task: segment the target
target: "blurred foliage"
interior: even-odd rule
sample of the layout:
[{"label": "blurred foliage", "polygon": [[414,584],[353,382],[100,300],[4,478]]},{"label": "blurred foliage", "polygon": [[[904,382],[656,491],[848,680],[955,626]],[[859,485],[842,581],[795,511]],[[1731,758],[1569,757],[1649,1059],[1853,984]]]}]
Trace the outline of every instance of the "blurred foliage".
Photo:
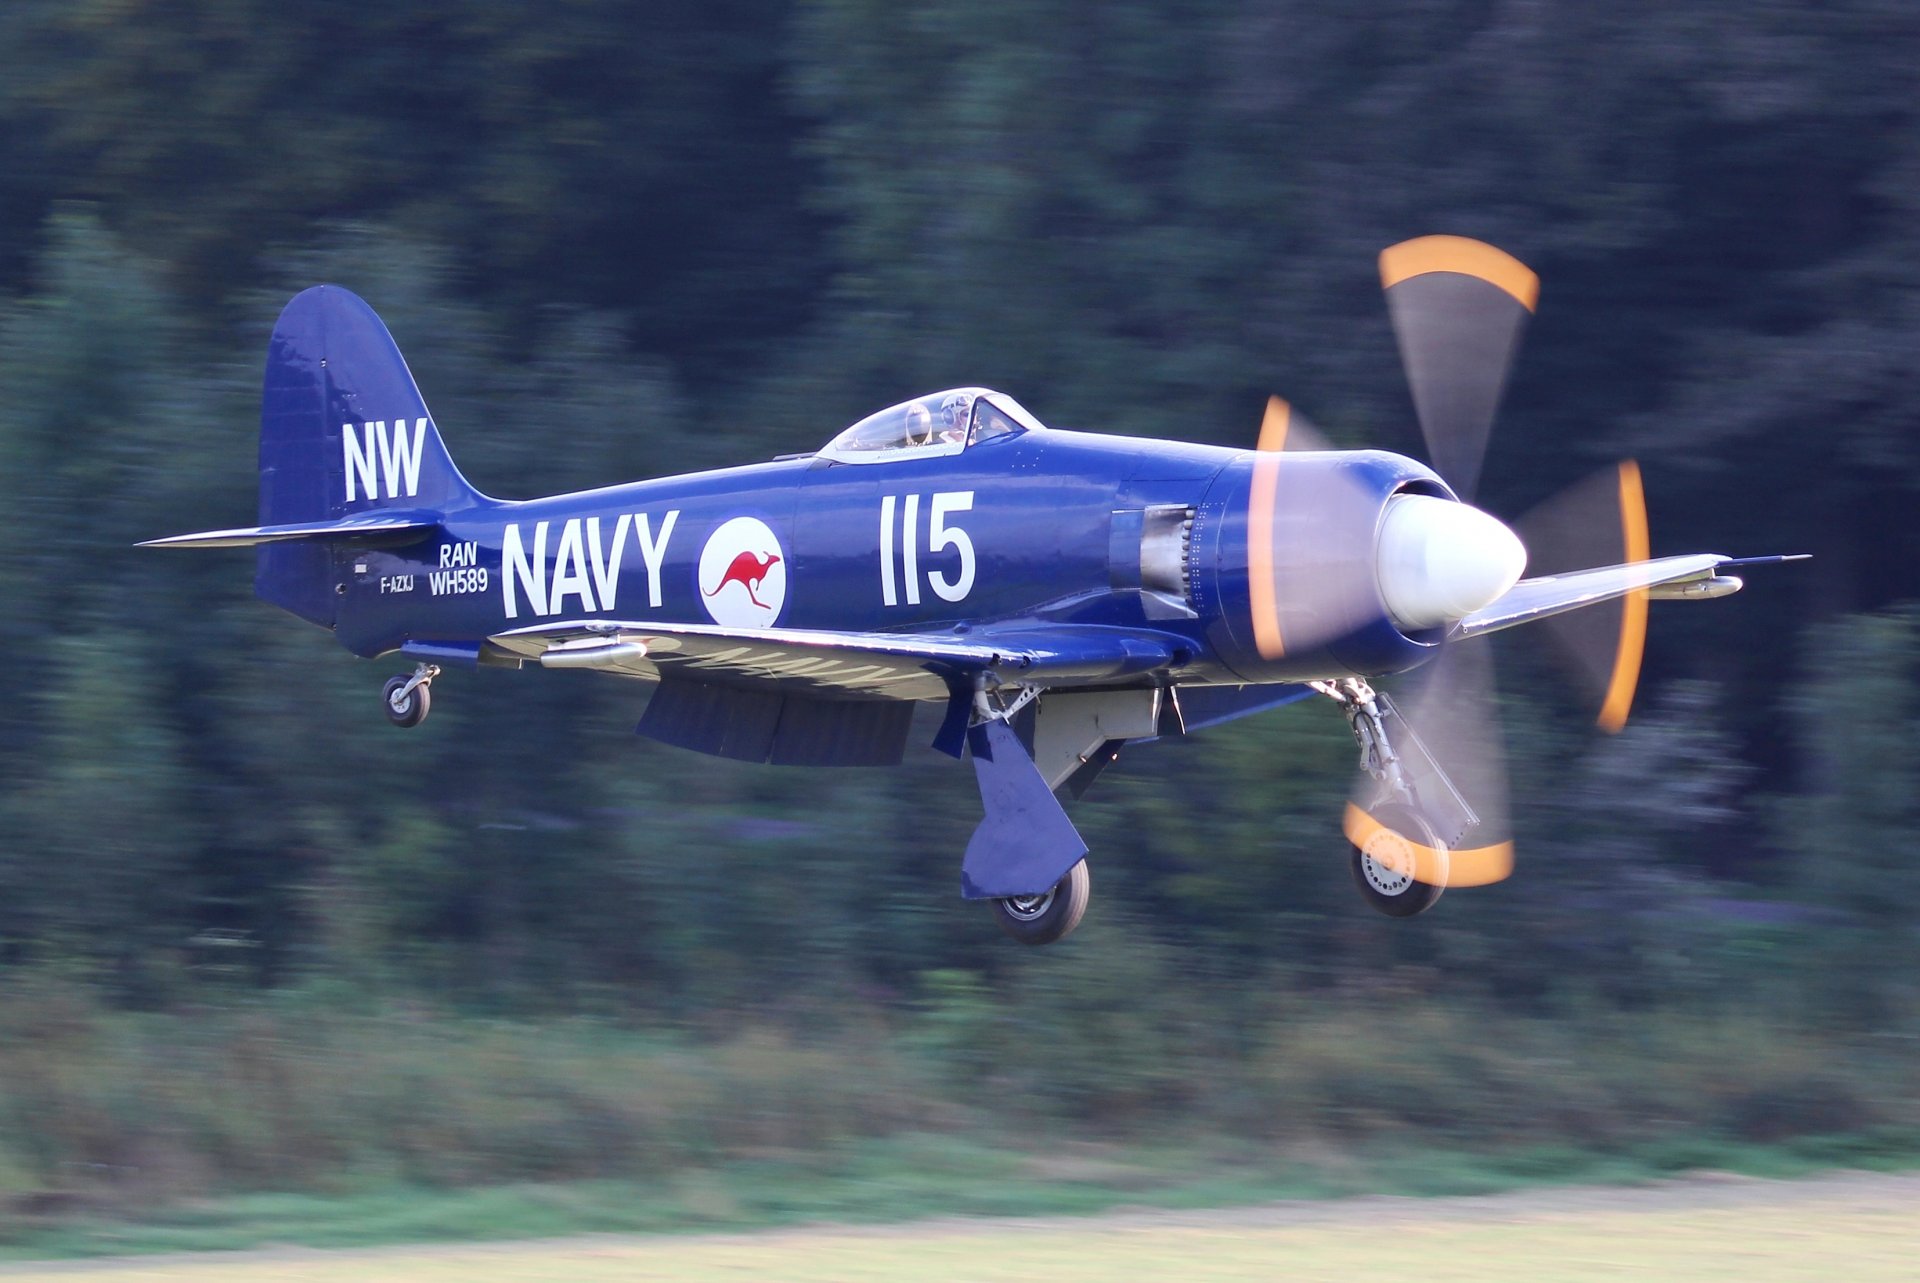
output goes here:
[{"label": "blurred foliage", "polygon": [[[657,1154],[810,1145],[970,1109],[1095,1128],[1203,1125],[1255,1135],[1617,1141],[1671,1118],[1748,1137],[1911,1120],[1912,1095],[1887,1053],[1914,1032],[1916,752],[1920,254],[1919,18],[1895,4],[1538,6],[1386,0],[1334,10],[1267,0],[953,5],[842,0],[523,7],[17,0],[0,11],[0,644],[0,1025],[0,1181],[60,1185],[63,1163],[158,1167],[185,1188],[300,1183],[381,1164],[437,1182],[635,1171]],[[1592,739],[1556,677],[1502,638],[1521,873],[1409,923],[1373,918],[1351,891],[1336,823],[1353,747],[1334,710],[1309,704],[1128,753],[1076,814],[1097,859],[1090,925],[1062,948],[1022,955],[952,892],[977,805],[969,774],[928,753],[895,772],[798,772],[690,758],[631,735],[645,691],[590,677],[449,674],[427,726],[393,736],[372,702],[383,675],[252,600],[245,557],[132,551],[134,539],[247,519],[260,354],[281,301],[323,278],[365,294],[397,334],[466,474],[489,492],[520,496],[806,450],[865,411],[925,387],[987,382],[1064,426],[1245,443],[1268,391],[1285,390],[1339,440],[1418,451],[1370,263],[1382,244],[1432,230],[1496,240],[1541,270],[1545,297],[1493,444],[1482,500],[1515,514],[1624,451],[1646,460],[1658,551],[1817,552],[1726,604],[1658,609],[1641,711],[1621,737]],[[558,1021],[559,1063],[531,1026],[392,1021],[411,1002],[469,1016]],[[625,1082],[634,1038],[668,1040],[643,1056],[649,1088]]]},{"label": "blurred foliage", "polygon": [[[1229,1030],[1178,981],[1172,954],[1102,931],[1096,948],[1068,954],[996,995],[955,972],[929,973],[916,1003],[873,1021],[842,1007],[831,1026],[794,1012],[745,1015],[724,1028],[696,1033],[594,1018],[472,1019],[412,1000],[353,1008],[320,991],[288,989],[165,1015],[107,1010],[85,981],[43,973],[10,981],[0,1008],[0,1243],[77,1208],[139,1213],[155,1204],[258,1189],[349,1195],[417,1188],[617,1178],[653,1188],[699,1185],[743,1160],[816,1167],[848,1161],[888,1139],[906,1155],[868,1177],[881,1190],[950,1180],[938,1137],[997,1153],[1007,1179],[1099,1180],[1102,1170],[1152,1188],[1152,1172],[1126,1172],[1127,1159],[1188,1154],[1214,1176],[1275,1173],[1364,1191],[1372,1159],[1391,1153],[1469,1153],[1577,1173],[1597,1154],[1647,1155],[1665,1170],[1721,1159],[1735,1146],[1818,1141],[1839,1157],[1909,1158],[1920,1127],[1904,1048],[1869,1034],[1828,1031],[1760,1005],[1540,1020],[1453,1000],[1407,1005],[1392,995],[1288,995],[1262,1020]],[[1444,1180],[1445,1162],[1401,1165]],[[1912,1010],[1897,1025],[1907,1039],[1920,1032]],[[1658,1160],[1661,1146],[1699,1157]]]}]

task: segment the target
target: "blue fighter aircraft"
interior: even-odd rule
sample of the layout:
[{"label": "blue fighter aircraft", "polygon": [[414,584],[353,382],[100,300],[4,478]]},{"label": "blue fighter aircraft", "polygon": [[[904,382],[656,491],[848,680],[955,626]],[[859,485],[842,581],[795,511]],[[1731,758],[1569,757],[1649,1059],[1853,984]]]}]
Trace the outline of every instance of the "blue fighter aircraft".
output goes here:
[{"label": "blue fighter aircraft", "polygon": [[[1502,250],[1458,237],[1422,237],[1383,252],[1381,277],[1434,468],[1387,451],[1322,449],[1281,400],[1271,401],[1256,450],[1048,429],[1009,395],[974,386],[917,397],[855,422],[814,453],[522,502],[488,498],[460,476],[391,334],[365,301],[337,285],[312,287],[288,303],[272,335],[265,375],[259,455],[260,525],[151,540],[167,547],[257,547],[256,593],[372,658],[398,653],[416,666],[386,683],[381,706],[398,727],[425,718],[443,664],[592,670],[656,683],[638,731],[665,743],[723,757],[795,766],[880,766],[901,762],[918,705],[944,709],[932,747],[973,762],[985,813],[963,856],[961,894],[991,904],[1003,929],[1024,943],[1054,942],[1077,926],[1090,894],[1085,847],[1058,796],[1079,796],[1125,744],[1173,736],[1317,694],[1339,705],[1360,747],[1361,773],[1344,822],[1356,884],[1372,906],[1397,917],[1426,910],[1446,887],[1497,882],[1512,866],[1483,635],[1584,608],[1609,630],[1604,723],[1617,728],[1632,696],[1648,599],[1714,598],[1739,589],[1732,558],[1707,553],[1649,559],[1637,472],[1623,464],[1584,546],[1618,564],[1526,579],[1527,549],[1508,526],[1468,503],[1520,329],[1536,304],[1538,278]],[[1425,666],[1406,715],[1369,680]]]}]

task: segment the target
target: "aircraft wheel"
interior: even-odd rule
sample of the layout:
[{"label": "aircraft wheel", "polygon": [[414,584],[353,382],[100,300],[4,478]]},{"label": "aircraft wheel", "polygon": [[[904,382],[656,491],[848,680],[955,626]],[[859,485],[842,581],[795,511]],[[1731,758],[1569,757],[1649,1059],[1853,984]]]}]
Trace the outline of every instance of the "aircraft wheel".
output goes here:
[{"label": "aircraft wheel", "polygon": [[1038,945],[1053,943],[1070,934],[1081,921],[1090,898],[1090,872],[1084,859],[1075,864],[1061,881],[1042,895],[1004,898],[992,901],[995,917],[1004,933],[1023,944]]},{"label": "aircraft wheel", "polygon": [[424,721],[430,709],[430,685],[421,681],[404,695],[400,694],[412,679],[407,676],[395,676],[384,685],[382,705],[387,717],[394,725],[403,728],[412,728]]},{"label": "aircraft wheel", "polygon": [[1413,860],[1408,842],[1417,842],[1437,851],[1445,851],[1431,827],[1418,814],[1405,806],[1391,804],[1378,808],[1374,815],[1381,827],[1368,840],[1365,848],[1350,845],[1352,871],[1356,885],[1371,908],[1389,916],[1406,918],[1425,912],[1439,899],[1445,887],[1416,880],[1412,876]]}]

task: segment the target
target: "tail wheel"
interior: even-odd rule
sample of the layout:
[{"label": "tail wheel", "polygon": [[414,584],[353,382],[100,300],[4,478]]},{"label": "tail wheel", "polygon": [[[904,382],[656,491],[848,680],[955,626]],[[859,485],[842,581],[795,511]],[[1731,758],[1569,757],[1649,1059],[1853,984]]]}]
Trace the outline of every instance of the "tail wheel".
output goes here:
[{"label": "tail wheel", "polygon": [[1083,858],[1054,887],[1039,895],[1002,898],[992,901],[995,917],[1004,933],[1023,944],[1038,945],[1053,943],[1070,934],[1080,924],[1090,897],[1090,872]]},{"label": "tail wheel", "polygon": [[430,709],[430,685],[423,681],[417,682],[407,676],[394,676],[383,687],[382,705],[389,721],[400,728],[412,728],[424,721]]},{"label": "tail wheel", "polygon": [[1445,885],[1417,880],[1413,875],[1416,864],[1414,848],[1416,844],[1439,854],[1439,869],[1444,875],[1446,850],[1429,825],[1418,813],[1400,803],[1376,807],[1373,813],[1379,827],[1368,835],[1364,846],[1351,845],[1353,879],[1363,898],[1376,910],[1391,917],[1411,917],[1426,911],[1440,898]]}]

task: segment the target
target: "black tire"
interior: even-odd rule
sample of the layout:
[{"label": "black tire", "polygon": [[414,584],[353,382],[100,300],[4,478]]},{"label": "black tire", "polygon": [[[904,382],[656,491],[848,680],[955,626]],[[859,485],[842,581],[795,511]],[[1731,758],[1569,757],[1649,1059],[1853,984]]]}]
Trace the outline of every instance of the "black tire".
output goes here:
[{"label": "black tire", "polygon": [[1080,923],[1090,899],[1090,871],[1084,859],[1075,864],[1061,881],[1042,896],[999,899],[991,901],[997,922],[1004,933],[1023,944],[1040,945],[1056,942],[1071,933]]},{"label": "black tire", "polygon": [[424,682],[415,686],[399,704],[395,704],[395,696],[411,679],[406,676],[394,676],[383,687],[382,706],[389,720],[397,727],[406,728],[416,727],[425,720],[430,709],[430,686]]},{"label": "black tire", "polygon": [[[1412,864],[1393,860],[1376,860],[1360,847],[1350,844],[1353,881],[1369,905],[1380,913],[1397,918],[1411,917],[1426,911],[1440,898],[1445,886],[1416,880],[1406,870]],[[1397,804],[1385,804],[1372,812],[1382,829],[1367,841],[1374,855],[1392,856],[1393,842],[1414,842],[1442,853],[1443,861],[1445,849],[1427,822],[1410,808]]]}]

